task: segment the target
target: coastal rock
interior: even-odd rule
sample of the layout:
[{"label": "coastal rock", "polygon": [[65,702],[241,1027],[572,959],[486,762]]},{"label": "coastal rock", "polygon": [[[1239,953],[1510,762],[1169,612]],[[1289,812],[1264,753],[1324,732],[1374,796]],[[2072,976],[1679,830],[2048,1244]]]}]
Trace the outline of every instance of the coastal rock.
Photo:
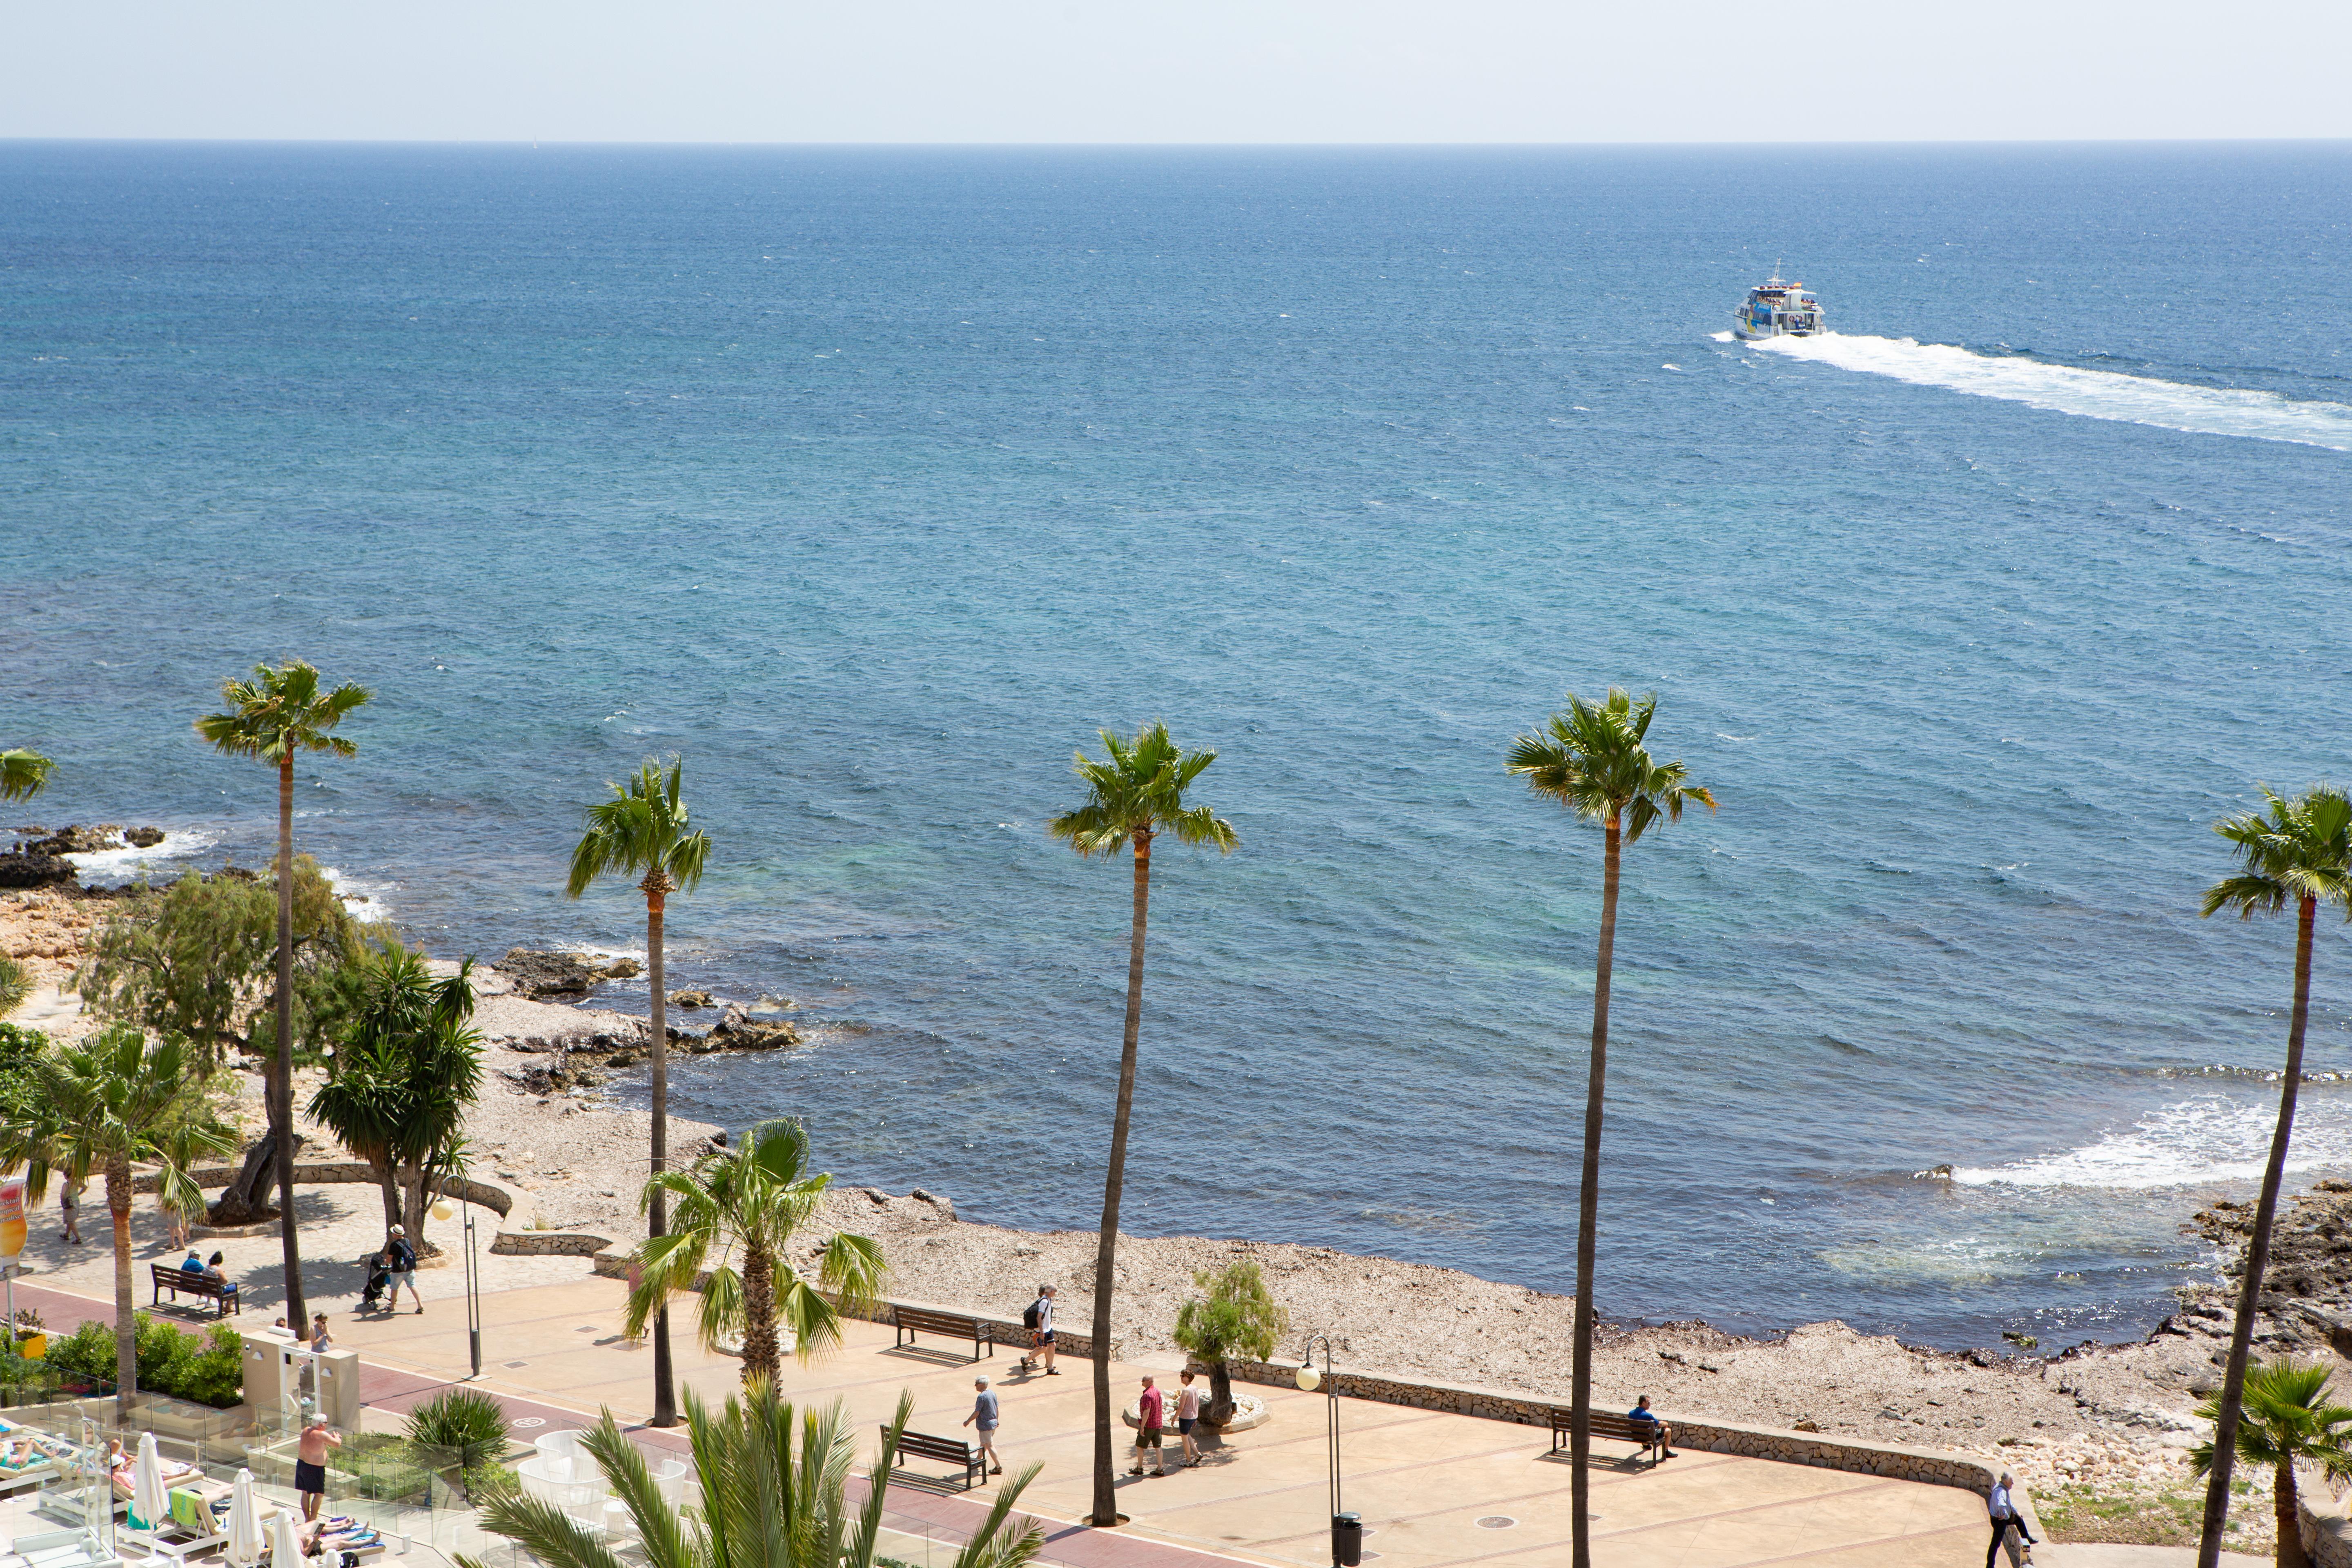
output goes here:
[{"label": "coastal rock", "polygon": [[604,1074],[585,1062],[574,1062],[567,1058],[553,1064],[530,1063],[519,1068],[506,1070],[501,1076],[531,1094],[568,1093],[602,1085],[605,1081]]},{"label": "coastal rock", "polygon": [[688,1009],[706,1008],[713,1005],[713,995],[707,990],[680,990],[668,993],[667,1000],[670,1004]]},{"label": "coastal rock", "polygon": [[511,949],[492,966],[506,977],[520,994],[534,1001],[555,997],[584,997],[603,979],[627,977],[620,972],[622,964],[628,964],[628,974],[636,973],[634,962],[624,959],[610,964],[600,964],[577,952],[517,948]]},{"label": "coastal rock", "polygon": [[166,834],[161,829],[150,826],[126,828],[123,832],[123,837],[128,844],[135,847],[147,848],[153,847],[163,843]]},{"label": "coastal rock", "polygon": [[954,1222],[957,1217],[952,1201],[943,1195],[936,1194],[919,1187],[912,1190],[909,1194],[912,1199],[932,1205],[945,1221]]},{"label": "coastal rock", "polygon": [[[79,853],[89,853],[120,847],[123,828],[118,824],[102,824],[89,826],[70,826],[21,842],[17,847],[20,853],[37,856],[59,856]],[[41,832],[36,828],[26,832]]]},{"label": "coastal rock", "polygon": [[46,853],[16,853],[0,856],[0,888],[35,888],[70,883],[79,876],[79,868],[57,855]]},{"label": "coastal rock", "polygon": [[624,956],[615,959],[604,968],[606,977],[614,979],[634,979],[643,973],[642,966],[634,959]]},{"label": "coastal rock", "polygon": [[799,1045],[802,1037],[789,1024],[771,1023],[751,1019],[739,1006],[728,1006],[710,1031],[704,1048],[718,1049],[772,1050]]}]

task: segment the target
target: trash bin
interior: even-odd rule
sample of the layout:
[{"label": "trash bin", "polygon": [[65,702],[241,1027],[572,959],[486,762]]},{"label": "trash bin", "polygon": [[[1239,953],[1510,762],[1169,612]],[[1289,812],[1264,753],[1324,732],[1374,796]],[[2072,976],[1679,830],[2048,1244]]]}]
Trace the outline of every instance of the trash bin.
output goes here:
[{"label": "trash bin", "polygon": [[1361,1562],[1363,1527],[1360,1515],[1354,1512],[1344,1512],[1333,1515],[1331,1524],[1333,1563],[1340,1568],[1358,1568]]}]

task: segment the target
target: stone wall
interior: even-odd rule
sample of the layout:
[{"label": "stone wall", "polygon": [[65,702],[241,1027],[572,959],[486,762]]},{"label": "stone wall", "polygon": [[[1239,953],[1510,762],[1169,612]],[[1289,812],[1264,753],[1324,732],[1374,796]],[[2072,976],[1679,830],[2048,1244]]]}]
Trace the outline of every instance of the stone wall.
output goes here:
[{"label": "stone wall", "polygon": [[[502,1231],[497,1235],[488,1250],[497,1256],[578,1256],[597,1258],[614,1245],[612,1239],[585,1233]],[[616,1273],[625,1275],[625,1258],[622,1267]],[[594,1272],[607,1272],[600,1268]]]},{"label": "stone wall", "polygon": [[[299,1184],[362,1184],[379,1186],[380,1178],[372,1166],[356,1162],[297,1162],[293,1179]],[[503,1217],[511,1209],[511,1197],[501,1189],[465,1178],[452,1178],[446,1184],[445,1195],[453,1200],[462,1199],[479,1204]],[[201,1188],[226,1187],[239,1173],[234,1165],[195,1167],[190,1173]],[[160,1179],[152,1173],[133,1177],[133,1193],[151,1194],[157,1190]],[[275,1192],[275,1177],[271,1177],[270,1191]]]},{"label": "stone wall", "polygon": [[[907,1300],[905,1304],[912,1308],[973,1318],[980,1326],[982,1340],[988,1343],[1011,1346],[1024,1354],[1030,1347],[1030,1331],[1017,1320],[971,1313],[962,1307]],[[1091,1336],[1056,1328],[1056,1349],[1059,1359],[1089,1360],[1094,1351]],[[869,1310],[854,1314],[868,1321],[895,1325],[894,1299],[884,1299]],[[1112,1355],[1118,1354],[1118,1342],[1112,1341]]]},{"label": "stone wall", "polygon": [[[2324,1476],[2307,1468],[2297,1468],[2299,1531],[2305,1552],[2315,1568],[2352,1568],[2352,1510],[2345,1499],[2338,1499]],[[2266,1502],[2270,1488],[2266,1481],[2258,1487],[2256,1497]]]}]

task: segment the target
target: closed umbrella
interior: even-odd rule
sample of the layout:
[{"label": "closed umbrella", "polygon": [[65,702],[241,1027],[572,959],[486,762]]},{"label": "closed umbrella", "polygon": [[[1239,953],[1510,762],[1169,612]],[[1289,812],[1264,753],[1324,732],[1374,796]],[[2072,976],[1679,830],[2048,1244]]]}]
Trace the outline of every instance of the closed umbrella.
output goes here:
[{"label": "closed umbrella", "polygon": [[237,1568],[256,1568],[265,1552],[266,1545],[254,1493],[250,1469],[241,1468],[234,1480],[226,1548],[227,1560]]},{"label": "closed umbrella", "polygon": [[135,1462],[132,1497],[128,1514],[129,1527],[136,1531],[155,1531],[168,1512],[169,1503],[163,1479],[156,1441],[152,1431],[142,1435]]},{"label": "closed umbrella", "polygon": [[281,1510],[274,1521],[271,1531],[272,1546],[270,1568],[305,1568],[291,1514],[289,1510]]}]

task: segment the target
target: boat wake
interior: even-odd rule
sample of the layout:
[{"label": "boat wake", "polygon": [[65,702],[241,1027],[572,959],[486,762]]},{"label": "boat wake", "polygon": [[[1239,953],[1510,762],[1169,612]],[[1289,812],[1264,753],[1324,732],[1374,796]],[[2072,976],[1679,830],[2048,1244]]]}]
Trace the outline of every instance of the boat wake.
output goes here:
[{"label": "boat wake", "polygon": [[[2127,1130],[2113,1131],[2080,1149],[1994,1167],[1960,1167],[1950,1172],[1955,1185],[2149,1190],[2216,1182],[2257,1182],[2262,1175],[2276,1116],[2276,1104],[2204,1095],[2151,1112]],[[2309,1100],[2299,1110],[2286,1170],[2296,1173],[2352,1163],[2352,1105]]]},{"label": "boat wake", "polygon": [[2267,391],[2210,387],[2116,373],[2047,363],[2027,358],[1980,354],[1958,346],[1868,335],[1823,334],[1811,337],[1782,336],[1751,342],[1754,349],[1972,395],[2021,403],[2048,411],[2189,432],[2301,444],[2352,452],[2352,405],[2323,401],[2298,401]]}]

